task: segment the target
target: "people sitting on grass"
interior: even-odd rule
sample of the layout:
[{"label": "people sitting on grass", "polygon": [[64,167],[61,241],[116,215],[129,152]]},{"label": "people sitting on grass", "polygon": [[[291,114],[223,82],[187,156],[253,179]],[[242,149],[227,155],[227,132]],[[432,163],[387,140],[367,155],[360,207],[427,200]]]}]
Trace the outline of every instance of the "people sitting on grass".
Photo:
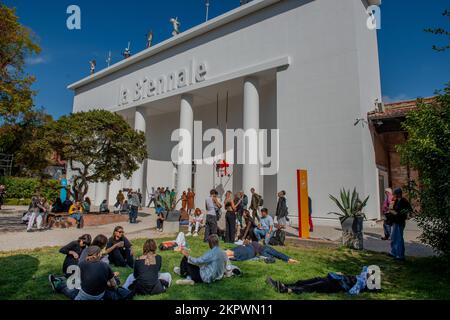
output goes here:
[{"label": "people sitting on grass", "polygon": [[252,216],[252,215],[249,210],[244,210],[243,213],[243,219],[245,223],[245,227],[240,229],[238,240],[235,244],[242,244],[244,240],[249,239],[247,240],[257,241],[256,234],[255,236],[254,230],[257,226],[255,222],[256,218]]},{"label": "people sitting on grass", "polygon": [[153,295],[165,292],[170,285],[172,280],[170,273],[161,273],[162,261],[161,256],[156,254],[157,246],[156,240],[149,239],[144,243],[143,250],[143,255],[135,261],[133,273],[129,275],[123,287],[130,290],[135,294],[144,295]]},{"label": "people sitting on grass", "polygon": [[219,237],[215,234],[211,234],[207,239],[210,249],[202,256],[198,258],[192,257],[187,249],[182,249],[181,252],[184,256],[181,261],[180,267],[174,267],[174,272],[185,278],[181,280],[177,280],[176,284],[183,285],[192,285],[196,283],[210,283],[222,279],[226,270],[227,261],[228,261],[226,254],[219,246]]},{"label": "people sitting on grass", "polygon": [[265,244],[268,244],[273,231],[274,225],[273,218],[268,214],[268,210],[267,208],[263,208],[262,210],[261,208],[261,218],[259,223],[255,229],[254,227],[254,233],[258,241],[262,239],[264,239]]},{"label": "people sitting on grass", "polygon": [[74,265],[78,265],[79,259],[82,252],[84,248],[88,247],[91,243],[91,235],[85,233],[76,240],[69,243],[60,249],[59,252],[66,255],[65,259],[63,263],[63,267],[62,272],[68,277],[72,274],[67,271],[67,267]]},{"label": "people sitting on grass", "polygon": [[80,269],[80,288],[78,289],[74,288],[72,289],[67,286],[67,282],[50,274],[49,279],[50,283],[54,291],[58,293],[62,293],[73,300],[120,300],[129,299],[132,297],[132,293],[128,290],[124,288],[118,288],[117,278],[118,274],[113,272],[109,265],[101,261],[101,249],[96,246],[90,246],[87,250],[87,255],[86,260],[82,261],[78,265]]},{"label": "people sitting on grass", "polygon": [[192,217],[190,217],[188,229],[188,234],[187,232],[186,236],[191,236],[192,234],[192,229],[194,228],[193,236],[196,237],[198,236],[198,233],[200,229],[204,224],[204,215],[201,210],[202,209],[196,208]]},{"label": "people sitting on grass", "polygon": [[[108,244],[108,239],[105,235],[101,234],[95,237],[92,241],[91,245],[93,246],[97,246],[102,250],[101,253],[101,257],[102,255],[101,261],[105,262],[105,263],[109,264],[108,254],[111,252],[118,247],[118,244],[114,245],[110,248],[106,248],[107,242]],[[79,261],[83,261],[86,259],[87,255],[87,248],[88,247],[84,248],[80,256]]]},{"label": "people sitting on grass", "polygon": [[267,278],[266,282],[275,289],[278,293],[292,293],[296,294],[309,293],[331,293],[346,292],[352,295],[356,295],[363,291],[368,290],[367,285],[366,287],[368,276],[368,269],[365,265],[359,275],[353,276],[333,272],[329,273],[324,277],[318,277],[310,279],[296,281],[296,282],[287,284],[274,280],[270,277]]},{"label": "people sitting on grass", "polygon": [[71,206],[68,212],[70,217],[76,220],[77,226],[77,228],[82,228],[83,226],[83,208],[80,202],[78,201]]},{"label": "people sitting on grass", "polygon": [[258,241],[253,241],[245,240],[243,245],[238,246],[232,249],[226,250],[226,254],[230,260],[241,261],[249,260],[259,256],[267,257],[269,262],[273,262],[275,259],[279,259],[290,264],[298,263],[298,261],[276,250],[272,247],[268,245],[261,245]]},{"label": "people sitting on grass", "polygon": [[132,244],[130,242],[125,236],[123,227],[119,226],[116,226],[113,233],[112,237],[108,241],[106,247],[107,249],[114,248],[110,251],[108,256],[110,264],[114,265],[118,267],[127,267],[134,268],[134,260],[132,248]]},{"label": "people sitting on grass", "polygon": [[109,211],[107,200],[105,200],[107,199],[103,200],[101,204],[100,203],[99,211],[101,214],[105,214],[110,213],[110,209]]}]

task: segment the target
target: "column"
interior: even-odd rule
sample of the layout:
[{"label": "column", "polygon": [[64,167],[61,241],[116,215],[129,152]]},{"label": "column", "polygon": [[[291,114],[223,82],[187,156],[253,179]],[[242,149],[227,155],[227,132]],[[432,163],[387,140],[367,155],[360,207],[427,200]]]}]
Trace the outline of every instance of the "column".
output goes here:
[{"label": "column", "polygon": [[103,200],[107,200],[108,198],[108,184],[105,182],[99,182],[95,184],[95,194],[94,205],[99,207]]},{"label": "column", "polygon": [[[244,79],[243,116],[243,124],[244,130],[249,137],[255,136],[256,132],[256,140],[249,143],[249,139],[245,141],[244,146],[245,157],[243,167],[243,190],[245,194],[250,195],[250,190],[253,186],[257,192],[260,192],[259,182],[260,180],[260,171],[258,149],[259,116],[259,104],[258,79],[251,77]],[[249,159],[253,159],[250,164]]]},{"label": "column", "polygon": [[180,110],[180,134],[183,138],[182,143],[178,143],[181,150],[178,151],[178,155],[182,156],[183,162],[178,164],[177,181],[177,194],[178,196],[192,186],[192,167],[193,133],[193,99],[192,95],[184,95],[181,97]]},{"label": "column", "polygon": [[[137,191],[139,188],[143,196],[143,201],[145,201],[146,194],[144,176],[144,163],[140,164],[139,169],[134,172],[132,176],[131,184],[131,188]],[[135,115],[135,121],[134,128],[136,131],[140,131],[144,133],[145,135],[146,129],[146,125],[145,116],[143,110],[139,108],[136,108]]]}]

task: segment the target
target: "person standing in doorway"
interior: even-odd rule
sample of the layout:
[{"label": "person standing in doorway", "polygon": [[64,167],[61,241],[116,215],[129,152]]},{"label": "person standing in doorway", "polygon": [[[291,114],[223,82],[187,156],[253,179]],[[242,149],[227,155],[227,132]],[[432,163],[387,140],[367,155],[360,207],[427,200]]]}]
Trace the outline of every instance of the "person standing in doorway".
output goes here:
[{"label": "person standing in doorway", "polygon": [[219,201],[217,195],[218,195],[217,190],[213,189],[210,191],[210,195],[205,201],[205,205],[207,213],[206,214],[206,221],[204,241],[207,242],[209,236],[214,234],[217,235],[217,211],[218,209],[219,211],[222,206]]},{"label": "person standing in doorway", "polygon": [[405,250],[403,234],[408,214],[412,211],[412,207],[407,199],[403,197],[402,190],[401,188],[396,188],[393,193],[395,200],[394,199],[393,210],[390,211],[393,215],[392,219],[393,223],[392,225],[391,242],[391,251],[390,256],[397,260],[401,261],[405,260]]},{"label": "person standing in doorway", "polygon": [[252,210],[252,214],[254,218],[255,218],[259,221],[260,219],[258,214],[259,208],[263,203],[262,204],[262,199],[261,195],[257,194],[254,187],[250,189],[252,195],[249,209]]},{"label": "person standing in doorway", "polygon": [[193,209],[194,210],[195,208],[195,192],[190,188],[188,188],[187,197],[187,206],[188,214],[191,215]]},{"label": "person standing in doorway", "polygon": [[392,223],[392,215],[389,211],[393,209],[394,199],[393,193],[391,188],[386,188],[385,191],[385,197],[382,208],[383,220],[384,237],[380,238],[383,240],[389,240],[391,235]]}]

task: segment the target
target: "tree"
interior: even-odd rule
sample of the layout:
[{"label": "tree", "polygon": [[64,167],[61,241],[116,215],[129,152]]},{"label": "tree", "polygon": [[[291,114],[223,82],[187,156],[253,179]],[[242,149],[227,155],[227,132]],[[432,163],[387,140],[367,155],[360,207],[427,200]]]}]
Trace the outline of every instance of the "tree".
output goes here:
[{"label": "tree", "polygon": [[88,191],[88,183],[99,182],[110,182],[123,176],[130,178],[133,172],[137,170],[139,166],[147,156],[144,133],[133,130],[129,125],[120,115],[104,110],[94,110],[87,112],[80,112],[61,117],[58,121],[52,122],[45,127],[45,141],[52,149],[60,154],[62,159],[67,160],[70,168],[75,174],[73,185],[75,199],[82,200]]},{"label": "tree", "polygon": [[[448,41],[450,35],[450,31],[447,30],[443,28],[427,28],[429,29],[425,29],[425,31],[433,34],[438,35],[446,36]],[[441,46],[433,45],[433,50],[439,51],[440,52],[445,51],[448,49],[450,49],[450,44],[446,44],[448,45]],[[446,9],[442,14],[442,16],[447,17],[449,20],[450,18],[450,11]]]},{"label": "tree", "polygon": [[450,263],[450,142],[450,82],[443,91],[439,92],[434,102],[426,104],[421,100],[416,101],[418,108],[408,113],[405,121],[402,125],[408,135],[406,143],[398,147],[403,163],[408,163],[419,172],[419,186],[417,194],[420,205],[420,212],[416,218],[422,230],[421,240],[430,245]]},{"label": "tree", "polygon": [[43,171],[50,163],[50,158],[51,150],[48,145],[42,140],[45,132],[44,126],[54,120],[51,116],[45,113],[44,109],[33,109],[23,114],[20,120],[13,123],[5,123],[0,129],[0,152],[14,155],[12,174],[16,176],[42,176]]},{"label": "tree", "polygon": [[15,122],[16,118],[30,110],[33,106],[33,99],[34,93],[30,88],[35,79],[24,72],[25,58],[30,55],[40,53],[40,48],[33,40],[32,32],[27,28],[20,24],[14,10],[4,5],[0,5],[0,103],[0,123],[11,122]]}]

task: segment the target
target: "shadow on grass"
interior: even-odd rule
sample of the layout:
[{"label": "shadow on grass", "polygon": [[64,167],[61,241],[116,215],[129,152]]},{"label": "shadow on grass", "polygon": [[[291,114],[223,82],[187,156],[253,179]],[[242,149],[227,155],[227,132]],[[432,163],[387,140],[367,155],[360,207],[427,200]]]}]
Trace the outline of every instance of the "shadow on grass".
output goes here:
[{"label": "shadow on grass", "polygon": [[16,292],[23,292],[29,281],[33,280],[35,274],[39,266],[39,260],[32,256],[23,254],[10,256],[0,257],[0,300],[7,300],[16,298]]}]

